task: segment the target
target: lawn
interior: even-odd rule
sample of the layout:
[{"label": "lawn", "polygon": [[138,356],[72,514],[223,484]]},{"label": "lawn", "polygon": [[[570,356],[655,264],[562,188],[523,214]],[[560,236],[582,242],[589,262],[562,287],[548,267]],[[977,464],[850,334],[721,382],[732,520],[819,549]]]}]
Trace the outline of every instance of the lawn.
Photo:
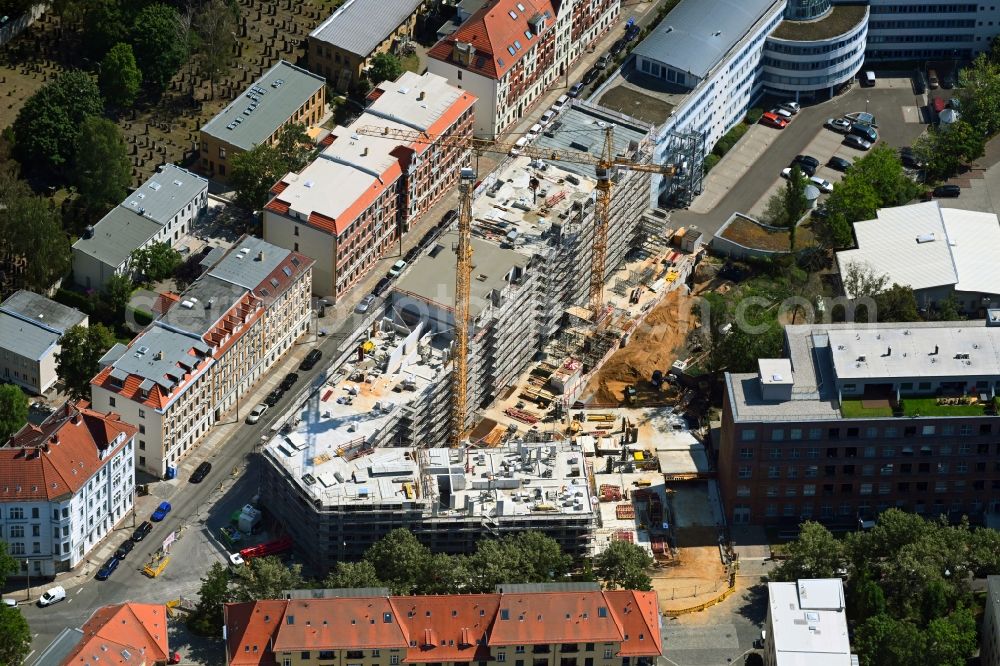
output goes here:
[{"label": "lawn", "polygon": [[891,417],[893,413],[890,406],[867,408],[862,405],[862,400],[858,399],[846,399],[841,402],[841,410],[843,418],[870,418]]},{"label": "lawn", "polygon": [[665,101],[622,85],[619,85],[605,92],[601,97],[600,104],[605,107],[649,123],[659,125],[669,116],[673,109],[673,105]]},{"label": "lawn", "polygon": [[724,230],[722,237],[746,247],[765,250],[786,252],[790,250],[790,238],[787,230],[773,230],[760,225],[750,219],[743,216],[738,216]]},{"label": "lawn", "polygon": [[812,21],[782,21],[771,36],[780,39],[799,41],[814,41],[833,38],[846,32],[863,20],[867,7],[860,5],[841,5],[832,7],[831,12],[821,19]]},{"label": "lawn", "polygon": [[927,398],[903,398],[904,414],[909,417],[918,415],[925,416],[982,416],[985,412],[985,405],[981,403],[966,405],[938,405],[935,397]]},{"label": "lawn", "polygon": [[418,54],[414,53],[409,55],[403,56],[399,59],[404,70],[415,73],[420,74],[423,68]]}]

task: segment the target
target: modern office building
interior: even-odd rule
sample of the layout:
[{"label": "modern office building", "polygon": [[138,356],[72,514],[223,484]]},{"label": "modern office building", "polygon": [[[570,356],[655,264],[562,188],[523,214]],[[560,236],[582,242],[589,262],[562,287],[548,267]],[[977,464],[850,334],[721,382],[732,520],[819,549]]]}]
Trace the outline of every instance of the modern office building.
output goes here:
[{"label": "modern office building", "polygon": [[504,586],[495,593],[398,597],[387,595],[384,590],[329,590],[317,598],[293,598],[224,605],[228,666],[307,665],[318,659],[323,663],[368,666],[393,666],[397,664],[506,664],[542,666],[651,666],[663,653],[656,593],[625,590],[601,591],[585,584],[553,586],[559,591],[549,591],[546,585]]},{"label": "modern office building", "polygon": [[768,610],[765,625],[764,666],[857,666],[857,656],[852,655],[848,631],[843,583],[840,579],[802,579],[795,582],[768,582]]},{"label": "modern office building", "polygon": [[544,91],[566,74],[567,68],[613,25],[620,11],[620,0],[568,0],[564,2],[545,0],[492,0],[473,13],[458,29],[437,43],[428,53],[427,70],[444,77],[453,85],[471,92],[477,98],[475,132],[477,136],[491,138],[498,136],[525,115]]},{"label": "modern office building", "polygon": [[283,128],[291,124],[304,124],[307,129],[320,123],[326,112],[326,78],[282,60],[280,60],[200,129],[200,171],[216,181],[227,182],[233,156],[262,144],[274,144]]},{"label": "modern office building", "polygon": [[87,227],[83,235],[73,246],[73,279],[76,284],[86,289],[100,290],[111,276],[125,274],[130,270],[133,252],[161,242],[175,247],[180,239],[191,230],[192,224],[207,210],[207,194],[208,180],[173,164],[166,164],[92,227]]},{"label": "modern office building", "polygon": [[92,402],[97,409],[116,411],[138,426],[136,468],[159,477],[173,478],[179,460],[233,407],[239,414],[239,400],[308,329],[311,315],[311,260],[301,254],[280,248],[247,235],[179,297],[181,302],[156,319],[127,346],[118,344],[102,358],[102,369],[91,382]]},{"label": "modern office building", "polygon": [[866,58],[873,61],[898,60],[916,60],[965,61],[989,49],[991,40],[1000,32],[1000,4],[969,2],[965,0],[938,0],[932,3],[912,3],[901,0],[871,0],[866,53]]},{"label": "modern office building", "polygon": [[[433,74],[417,75],[406,71],[397,81],[381,83],[369,97],[371,103],[349,127],[336,127],[320,155],[298,173],[288,173],[272,188],[273,199],[265,206],[263,219],[264,237],[269,243],[308,255],[315,260],[313,286],[316,293],[335,301],[367,274],[377,261],[399,245],[402,236],[413,230],[420,216],[456,186],[460,170],[471,163],[470,148],[447,143],[472,137],[474,97]],[[358,133],[361,128],[425,133],[429,141],[412,141]]]},{"label": "modern office building", "polygon": [[133,460],[137,427],[121,420],[118,414],[98,411],[67,402],[38,425],[28,424],[0,446],[0,538],[7,543],[9,553],[21,564],[19,574],[32,577],[51,576],[74,569],[132,511],[135,491]]},{"label": "modern office building", "polygon": [[981,634],[981,640],[980,663],[984,666],[1000,666],[1000,575],[992,575],[987,577],[987,586]]},{"label": "modern office building", "polygon": [[19,290],[0,304],[0,381],[16,384],[32,394],[41,394],[49,390],[57,381],[56,356],[61,350],[60,341],[65,332],[74,326],[88,326],[88,317],[80,311],[29,291]]},{"label": "modern office building", "polygon": [[732,524],[796,525],[806,518],[837,526],[854,526],[893,506],[927,516],[982,519],[984,512],[1000,513],[1000,445],[998,441],[997,390],[1000,386],[1000,313],[991,310],[986,321],[861,324],[821,324],[785,326],[785,357],[760,360],[758,373],[727,374],[718,460],[720,485],[727,518]]}]

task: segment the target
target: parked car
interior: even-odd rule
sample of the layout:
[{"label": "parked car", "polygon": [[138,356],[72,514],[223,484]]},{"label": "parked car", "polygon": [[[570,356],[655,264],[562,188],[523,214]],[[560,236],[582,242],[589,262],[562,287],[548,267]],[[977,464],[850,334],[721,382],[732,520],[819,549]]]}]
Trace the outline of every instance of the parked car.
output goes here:
[{"label": "parked car", "polygon": [[133,542],[137,543],[143,540],[151,532],[153,525],[147,521],[142,521],[133,532],[130,538]]},{"label": "parked car", "polygon": [[408,263],[404,260],[400,259],[395,262],[392,266],[389,271],[389,276],[394,278],[400,275],[405,268]]},{"label": "parked car", "polygon": [[381,296],[390,285],[392,280],[386,276],[381,278],[373,290],[374,295]]},{"label": "parked car", "polygon": [[608,67],[612,60],[612,56],[609,54],[605,54],[600,57],[594,67],[599,70],[603,70]]},{"label": "parked car", "polygon": [[[522,136],[516,140],[515,145],[511,149],[509,153],[512,156],[517,156],[521,154],[521,150],[529,143],[530,139],[526,136]],[[405,256],[403,260],[407,260]]]},{"label": "parked car", "polygon": [[812,184],[818,188],[821,192],[825,193],[829,193],[833,191],[833,185],[828,181],[818,176],[811,176],[809,179]]},{"label": "parked car", "polygon": [[[264,400],[264,404],[268,407],[273,407],[280,401],[283,396],[284,392],[279,386],[275,388],[266,396]],[[247,423],[251,423],[248,420]]]},{"label": "parked car", "polygon": [[307,371],[313,368],[323,355],[320,349],[313,349],[305,356],[298,369]]},{"label": "parked car", "polygon": [[933,189],[933,197],[950,198],[959,197],[961,193],[961,190],[959,186],[954,184],[944,184]]},{"label": "parked car", "polygon": [[630,41],[634,40],[640,35],[641,29],[638,25],[634,23],[626,28],[626,39]]},{"label": "parked car", "polygon": [[247,416],[246,422],[251,425],[260,421],[260,417],[264,416],[269,408],[266,404],[262,403],[252,409]]},{"label": "parked car", "polygon": [[[359,314],[363,314],[367,312],[376,299],[375,295],[368,295],[359,302],[355,308],[355,312]],[[526,140],[522,138],[521,140]]]},{"label": "parked car", "polygon": [[900,149],[900,160],[905,167],[917,169],[923,168],[925,165],[923,161],[913,152],[912,148],[906,147]]},{"label": "parked car", "polygon": [[867,87],[874,87],[876,83],[876,77],[873,71],[868,70],[863,72],[860,76],[861,85]]},{"label": "parked car", "polygon": [[786,101],[778,105],[779,107],[788,111],[794,115],[798,113],[801,108],[799,103],[794,101]]},{"label": "parked car", "polygon": [[942,88],[947,89],[952,89],[955,84],[955,76],[953,71],[948,71],[941,75],[940,83]]},{"label": "parked car", "polygon": [[556,111],[561,111],[565,107],[569,100],[569,96],[564,94],[559,97],[553,104],[552,109]]},{"label": "parked car", "polygon": [[921,95],[926,92],[927,84],[925,76],[921,69],[916,69],[912,77],[913,88],[914,94]]},{"label": "parked car", "polygon": [[42,607],[48,606],[63,600],[66,598],[66,590],[61,586],[55,586],[45,591],[39,598],[37,604]]},{"label": "parked car", "polygon": [[935,69],[929,69],[927,73],[928,85],[928,89],[933,90],[938,89],[940,85],[940,81],[937,73]]},{"label": "parked car", "polygon": [[788,110],[781,107],[773,107],[769,112],[773,114],[781,117],[789,120],[792,116],[792,112]]},{"label": "parked car", "polygon": [[449,209],[442,217],[439,223],[439,227],[445,227],[458,217],[458,209]]},{"label": "parked car", "polygon": [[599,70],[596,66],[589,69],[582,79],[582,83],[585,85],[589,85],[595,81],[599,77],[600,73],[600,68]]},{"label": "parked car", "polygon": [[870,126],[864,124],[856,123],[851,126],[850,133],[858,136],[874,144],[878,139],[878,134],[876,130]]},{"label": "parked car", "polygon": [[283,379],[280,385],[282,389],[287,391],[289,389],[297,382],[299,378],[298,374],[294,372],[289,372]]},{"label": "parked car", "polygon": [[628,41],[624,36],[615,41],[609,51],[612,56],[616,56],[622,52],[627,45]]},{"label": "parked car", "polygon": [[788,123],[787,119],[772,113],[768,112],[761,115],[760,123],[772,127],[779,129],[784,129]]},{"label": "parked car", "polygon": [[199,483],[204,480],[213,467],[210,462],[205,461],[198,466],[192,474],[190,481],[192,483]]},{"label": "parked car", "polygon": [[108,579],[118,567],[121,561],[116,557],[111,557],[98,571],[96,575],[97,580],[104,581]]},{"label": "parked car", "polygon": [[831,118],[826,121],[825,126],[829,129],[836,132],[844,134],[849,132],[852,124],[848,120],[841,118]]},{"label": "parked car", "polygon": [[16,600],[8,598],[0,598],[0,604],[9,608],[16,608],[18,604]]},{"label": "parked car", "polygon": [[872,144],[868,141],[856,135],[848,135],[843,139],[843,144],[853,148],[866,151],[870,149]]},{"label": "parked car", "polygon": [[164,501],[160,503],[156,510],[155,509],[150,518],[151,522],[159,522],[165,519],[165,518],[172,508],[169,502]]},{"label": "parked car", "polygon": [[791,166],[798,165],[801,171],[808,176],[813,176],[819,165],[818,159],[808,155],[798,155],[793,160]]},{"label": "parked car", "polygon": [[570,98],[577,98],[581,94],[585,87],[585,83],[579,82],[573,85],[567,93]]},{"label": "parked car", "polygon": [[838,171],[845,172],[851,167],[852,163],[851,161],[839,156],[833,156],[827,161],[827,166]]}]

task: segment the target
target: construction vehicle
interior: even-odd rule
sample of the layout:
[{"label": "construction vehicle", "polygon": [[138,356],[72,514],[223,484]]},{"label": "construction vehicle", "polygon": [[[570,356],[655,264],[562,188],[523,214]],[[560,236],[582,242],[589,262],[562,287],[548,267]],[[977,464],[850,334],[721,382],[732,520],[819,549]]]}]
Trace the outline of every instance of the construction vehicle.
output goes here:
[{"label": "construction vehicle", "polygon": [[254,546],[250,546],[230,555],[230,562],[236,566],[241,566],[255,558],[278,554],[286,552],[292,549],[294,544],[291,538],[286,536],[279,539]]},{"label": "construction vehicle", "polygon": [[[542,148],[510,142],[464,136],[431,135],[426,132],[392,127],[368,126],[356,129],[358,134],[414,143],[423,143],[471,150],[478,155],[488,152],[507,155],[513,151],[535,159],[593,165],[596,171],[597,202],[589,297],[589,305],[594,324],[600,326],[604,309],[603,289],[614,170],[620,168],[668,176],[676,175],[677,169],[673,164],[656,165],[640,163],[614,154],[613,124],[604,128],[604,143],[600,156],[575,150]],[[455,305],[455,340],[453,362],[450,446],[461,447],[467,408],[468,339],[470,285],[472,266],[472,197],[477,174],[470,168],[461,168],[459,185],[460,201],[458,221],[459,237],[457,251]]]}]

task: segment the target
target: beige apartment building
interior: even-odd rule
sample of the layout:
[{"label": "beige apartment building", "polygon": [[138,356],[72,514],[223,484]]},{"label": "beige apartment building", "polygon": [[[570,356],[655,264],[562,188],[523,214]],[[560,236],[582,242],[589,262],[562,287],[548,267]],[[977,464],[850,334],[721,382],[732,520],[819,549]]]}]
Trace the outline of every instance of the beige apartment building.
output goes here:
[{"label": "beige apartment building", "polygon": [[113,410],[138,426],[136,468],[160,477],[173,478],[179,462],[215,424],[235,407],[239,417],[239,400],[308,329],[311,311],[312,261],[303,255],[280,248],[253,237],[244,237],[216,264],[180,296],[180,301],[157,319],[128,345],[118,345],[102,358],[102,369],[91,383],[92,401],[96,409]]},{"label": "beige apartment building", "polygon": [[240,95],[201,128],[200,139],[199,170],[210,178],[226,183],[231,170],[231,161],[234,155],[250,150],[257,145],[274,143],[285,126],[296,123],[304,124],[307,129],[320,123],[326,112],[326,84],[323,78],[285,61],[280,60]]},{"label": "beige apartment building", "polygon": [[662,654],[656,593],[623,590],[602,592],[595,584],[568,584],[559,586],[531,585],[500,586],[494,594],[442,595],[399,597],[387,595],[384,590],[333,590],[317,592],[322,598],[297,598],[228,604],[224,608],[227,631],[227,663],[231,666],[308,666],[319,663],[323,666],[392,666],[421,663],[459,666],[463,664],[518,666],[648,666]]}]

